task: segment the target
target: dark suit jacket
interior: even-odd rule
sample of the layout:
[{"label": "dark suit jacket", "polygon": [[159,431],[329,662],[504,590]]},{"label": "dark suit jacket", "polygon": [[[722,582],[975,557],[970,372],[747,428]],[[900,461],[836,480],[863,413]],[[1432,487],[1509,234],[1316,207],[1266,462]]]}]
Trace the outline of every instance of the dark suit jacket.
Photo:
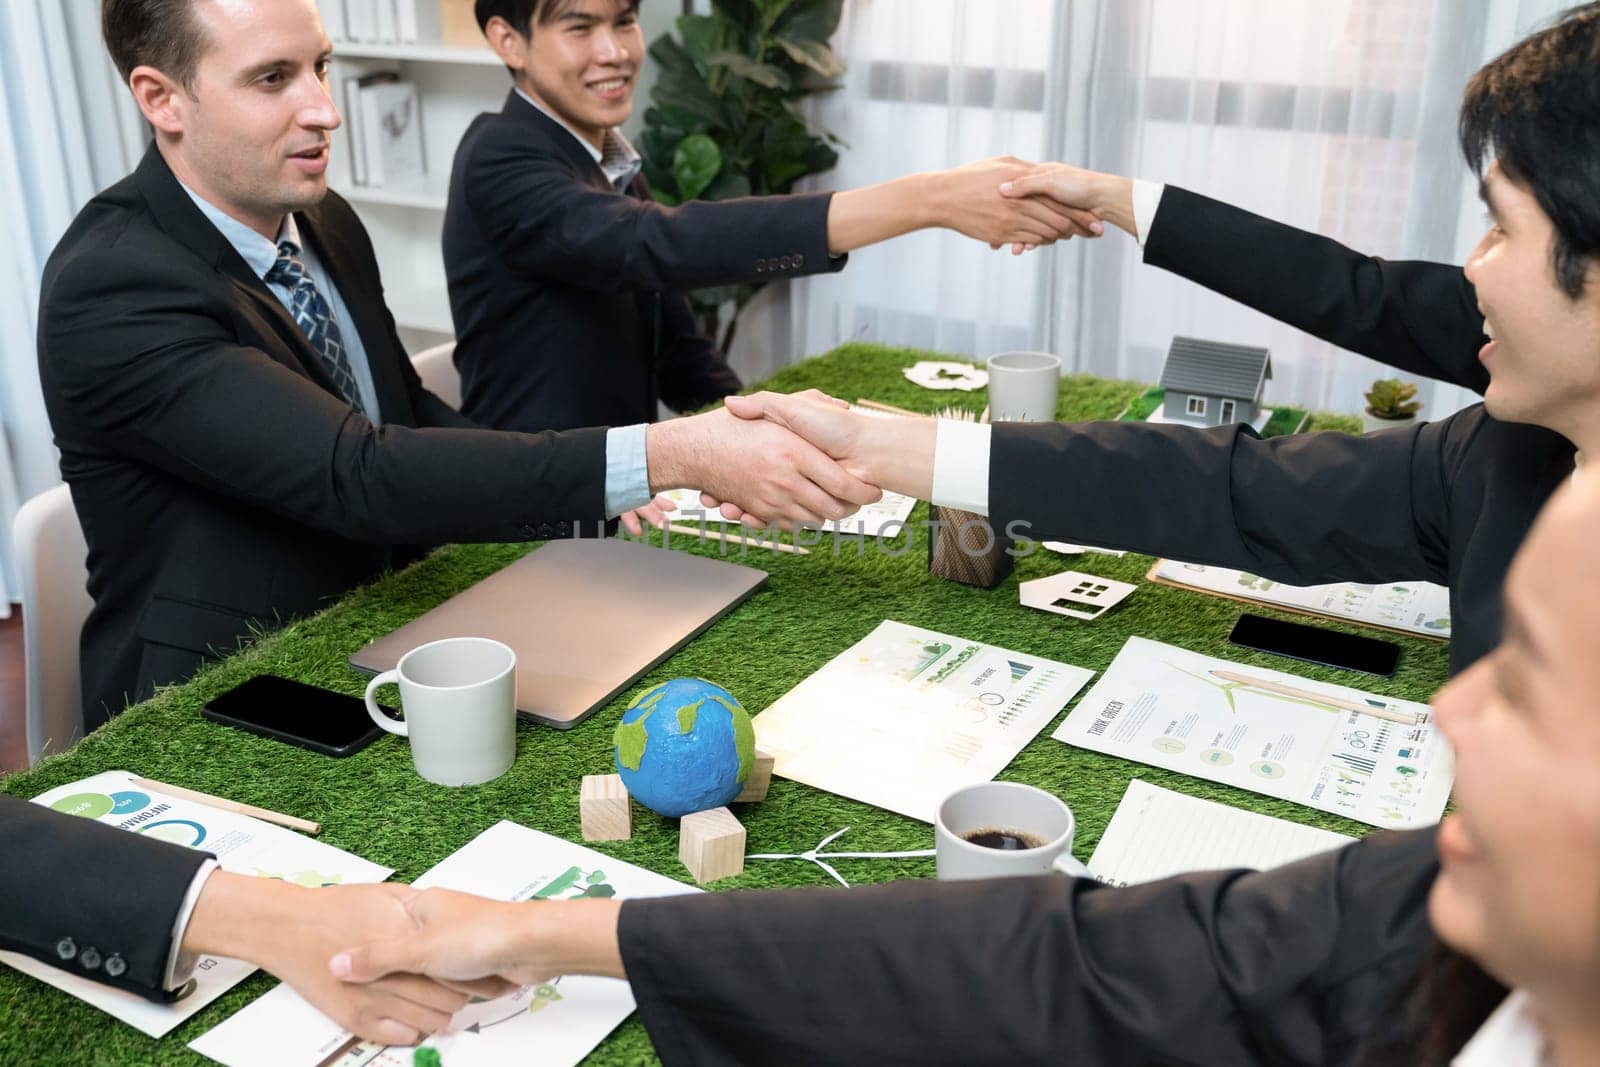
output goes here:
[{"label": "dark suit jacket", "polygon": [[597,520],[603,513],[604,433],[601,428],[560,435],[491,434],[479,429],[422,388],[394,330],[368,235],[348,205],[335,194],[297,216],[303,237],[314,246],[350,309],[368,356],[384,425],[376,427],[339,397],[316,354],[281,304],[188,197],[154,147],[135,172],[86,204],[53,252],[43,275],[38,343],[41,378],[62,466],[88,543],[89,589],[95,603],[83,631],[81,653],[87,729],[163,684],[187,678],[210,649],[228,653],[255,628],[317,610],[347,590],[418,554],[412,545],[563,537],[571,520]]},{"label": "dark suit jacket", "polygon": [[846,890],[820,889],[707,894],[626,901],[618,926],[623,962],[650,1037],[667,1065],[804,1064],[1085,1064],[1266,1064],[1342,1065],[1353,1062],[1368,1031],[1393,1027],[1396,1002],[1431,941],[1425,901],[1436,870],[1432,831],[1379,832],[1358,843],[1272,872],[1212,871],[1121,889],[1055,875],[962,883],[911,881]]},{"label": "dark suit jacket", "polygon": [[[1422,579],[1449,585],[1452,615],[1451,666],[1457,672],[1492,649],[1501,636],[1501,587],[1510,562],[1542,504],[1574,471],[1573,444],[1550,430],[1495,420],[1479,403],[1441,421],[1360,436],[1329,432],[1261,440],[1245,426],[1203,430],[1141,423],[997,424],[992,438],[990,512],[996,526],[1025,519],[1032,537],[1086,542],[1240,569],[1294,584]],[[1146,260],[1206,285],[1325,339],[1388,364],[1483,390],[1488,378],[1476,354],[1482,342],[1482,319],[1461,269],[1432,263],[1389,263],[1174,187],[1167,188],[1146,244]]]},{"label": "dark suit jacket", "polygon": [[760,197],[667,208],[652,201],[641,177],[619,194],[575,137],[513,91],[501,112],[475,118],[456,151],[444,226],[443,249],[458,344],[454,358],[462,377],[463,412],[486,426],[527,431],[654,421],[658,399],[676,411],[694,410],[741,389],[741,382],[700,328],[682,292],[697,288],[839,269],[845,260],[828,256],[826,229],[829,194]]},{"label": "dark suit jacket", "polygon": [[[163,982],[174,923],[192,881],[208,854],[47,809],[0,793],[0,853],[8,858],[0,866],[0,948],[19,952],[72,973],[159,1000],[168,998]],[[126,967],[117,975],[109,974],[105,962],[116,956]]]}]

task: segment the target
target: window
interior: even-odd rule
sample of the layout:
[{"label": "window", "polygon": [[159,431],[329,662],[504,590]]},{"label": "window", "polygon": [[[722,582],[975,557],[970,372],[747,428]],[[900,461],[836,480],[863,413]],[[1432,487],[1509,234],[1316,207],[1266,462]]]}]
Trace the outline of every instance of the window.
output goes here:
[{"label": "window", "polygon": [[1223,424],[1229,424],[1235,421],[1236,403],[1233,399],[1223,399],[1220,405],[1220,419]]},{"label": "window", "polygon": [[1205,416],[1207,409],[1207,398],[1198,396],[1189,396],[1187,399],[1187,414],[1199,416]]}]

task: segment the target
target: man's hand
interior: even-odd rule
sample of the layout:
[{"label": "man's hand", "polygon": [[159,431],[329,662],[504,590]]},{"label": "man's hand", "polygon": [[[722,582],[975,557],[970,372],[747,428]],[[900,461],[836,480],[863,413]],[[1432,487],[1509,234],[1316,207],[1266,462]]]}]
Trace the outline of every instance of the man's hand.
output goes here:
[{"label": "man's hand", "polygon": [[452,984],[489,980],[500,983],[503,991],[542,982],[566,973],[624,977],[616,929],[620,904],[614,900],[501,902],[439,888],[421,892],[405,904],[412,926],[404,935],[372,940],[348,939],[349,946],[326,962],[327,973],[355,988],[384,981],[397,974],[420,974]]},{"label": "man's hand", "polygon": [[364,1038],[389,1044],[410,1045],[445,1026],[468,999],[468,993],[415,974],[394,974],[381,981],[355,987],[339,981],[327,969],[327,959],[348,944],[403,936],[414,928],[404,903],[416,894],[410,887],[396,884],[330,886],[311,890],[276,880],[215,871],[205,882],[182,940],[185,951],[247,959],[277,976],[338,1024]]},{"label": "man's hand", "polygon": [[1062,163],[1047,163],[1030,167],[1022,173],[1002,180],[998,190],[1003,197],[1021,202],[1045,200],[1076,219],[1106,220],[1132,234],[1136,229],[1132,200],[1132,181],[1124,177],[1092,171]]},{"label": "man's hand", "polygon": [[746,524],[759,529],[773,523],[787,530],[847,517],[861,506],[881,499],[880,489],[847,471],[820,449],[784,427],[778,420],[742,419],[725,408],[695,416],[653,424],[646,431],[647,462],[652,491],[673,488],[699,488],[716,499],[733,503],[742,511]]},{"label": "man's hand", "polygon": [[1045,197],[1021,194],[1003,195],[1000,191],[1002,184],[1015,184],[1038,168],[1022,160],[1008,156],[980,161],[935,174],[931,200],[938,224],[995,247],[1005,244],[1034,247],[1074,236],[1097,237],[1104,231],[1100,220],[1086,207]]},{"label": "man's hand", "polygon": [[676,509],[676,504],[670,499],[664,496],[658,495],[648,504],[642,507],[621,513],[618,518],[622,526],[632,536],[636,538],[642,537],[646,523],[658,529],[664,528],[668,521],[668,514]]},{"label": "man's hand", "polygon": [[[880,417],[851,412],[845,404],[813,389],[795,394],[763,392],[745,396],[729,396],[725,401],[726,410],[743,419],[767,421],[807,440],[858,480],[922,499],[930,498],[936,421],[930,418]],[[722,515],[731,521],[749,521],[737,503],[708,490],[701,498],[706,507],[719,507]]]}]

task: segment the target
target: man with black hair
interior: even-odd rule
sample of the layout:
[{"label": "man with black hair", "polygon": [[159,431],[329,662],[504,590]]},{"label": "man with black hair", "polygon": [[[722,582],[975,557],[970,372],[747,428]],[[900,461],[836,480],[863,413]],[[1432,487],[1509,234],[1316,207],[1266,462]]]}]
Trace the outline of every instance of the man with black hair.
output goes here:
[{"label": "man with black hair", "polygon": [[676,411],[694,410],[741,389],[741,382],[692,312],[684,291],[708,286],[763,281],[842,269],[848,251],[918,229],[939,225],[995,245],[1015,238],[1037,244],[1074,231],[1073,213],[1036,200],[1004,200],[995,189],[1001,181],[1025,172],[1020,160],[997,159],[846,192],[691,201],[673,209],[652,201],[638,154],[617,129],[628,117],[645,48],[635,0],[476,0],[475,13],[489,43],[512,72],[514,85],[501,112],[476,118],[455,153],[443,239],[465,413],[488,426],[528,431],[653,420],[659,400]]},{"label": "man with black hair", "polygon": [[1121,422],[978,425],[862,419],[780,395],[729,398],[735,414],[772,418],[806,436],[854,472],[882,487],[989,514],[997,530],[1023,519],[1048,536],[1235,568],[1296,584],[1422,579],[1449,585],[1452,617],[1451,666],[1458,672],[1486,653],[1501,638],[1501,586],[1509,562],[1544,501],[1572,475],[1581,455],[1600,455],[1600,77],[1600,5],[1588,3],[1481,69],[1466,87],[1460,122],[1461,149],[1476,173],[1493,223],[1463,268],[1441,263],[1384,261],[1188,191],[1052,163],[1006,186],[1007,196],[1047,196],[1127,230],[1144,246],[1144,259],[1333,343],[1393,366],[1467,386],[1484,394],[1484,401],[1440,421],[1359,436],[1330,432],[1261,439],[1245,425],[1208,429]]},{"label": "man with black hair", "polygon": [[652,490],[713,480],[788,525],[839,516],[878,495],[793,434],[751,438],[725,410],[663,424],[528,435],[486,432],[421,387],[386,308],[373,247],[355,212],[326,186],[332,132],[341,121],[327,88],[330,45],[312,0],[103,0],[103,28],[108,49],[156,136],[138,170],[86,204],[53,251],[42,276],[38,342],[41,381],[63,468],[86,539],[92,609],[83,629],[81,655],[86,730],[267,626],[310,612],[440,542],[536,540],[573,535],[576,526],[652,507]]}]

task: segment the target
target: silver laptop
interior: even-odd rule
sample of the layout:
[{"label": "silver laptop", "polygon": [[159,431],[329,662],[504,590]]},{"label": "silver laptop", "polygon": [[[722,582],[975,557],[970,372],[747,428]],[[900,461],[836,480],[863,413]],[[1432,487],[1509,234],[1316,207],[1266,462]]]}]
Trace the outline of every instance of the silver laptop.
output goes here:
[{"label": "silver laptop", "polygon": [[754,593],[766,581],[766,571],[623,540],[552,541],[359,651],[349,661],[354,668],[373,674],[393,668],[405,652],[431,641],[454,636],[486,636],[506,643],[517,655],[517,706],[521,716],[563,729],[577,724]]}]

